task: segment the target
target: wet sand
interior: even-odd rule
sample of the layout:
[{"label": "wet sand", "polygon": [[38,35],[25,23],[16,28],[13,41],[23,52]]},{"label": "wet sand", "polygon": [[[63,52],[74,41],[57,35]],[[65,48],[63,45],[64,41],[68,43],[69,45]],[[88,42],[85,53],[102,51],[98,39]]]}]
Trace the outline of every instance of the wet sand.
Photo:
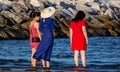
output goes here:
[{"label": "wet sand", "polygon": [[4,66],[2,67],[1,65],[0,70],[0,72],[120,72],[120,65],[115,65],[110,67],[110,65],[99,66],[95,65],[97,66],[92,66],[87,68],[79,67],[78,68],[74,67],[70,66],[72,67],[68,66],[64,67],[65,66],[61,67],[55,67],[47,68],[43,68],[40,66],[38,67],[37,65],[36,69],[34,69],[29,66],[18,66],[14,67],[10,66]]}]

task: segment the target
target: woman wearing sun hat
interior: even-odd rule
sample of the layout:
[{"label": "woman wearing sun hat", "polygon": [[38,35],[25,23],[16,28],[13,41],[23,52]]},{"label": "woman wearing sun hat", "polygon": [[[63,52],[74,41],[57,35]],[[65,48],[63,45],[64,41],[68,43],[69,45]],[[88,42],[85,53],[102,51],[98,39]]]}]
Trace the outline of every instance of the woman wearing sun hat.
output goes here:
[{"label": "woman wearing sun hat", "polygon": [[50,58],[53,46],[53,38],[54,40],[53,36],[53,32],[51,32],[55,29],[54,25],[54,21],[51,17],[55,12],[55,8],[53,7],[48,7],[44,9],[41,11],[41,18],[40,23],[39,30],[42,31],[42,35],[43,33],[40,45],[38,47],[36,52],[33,57],[34,58],[38,60],[42,60],[43,69],[45,67],[49,68],[50,66]]}]

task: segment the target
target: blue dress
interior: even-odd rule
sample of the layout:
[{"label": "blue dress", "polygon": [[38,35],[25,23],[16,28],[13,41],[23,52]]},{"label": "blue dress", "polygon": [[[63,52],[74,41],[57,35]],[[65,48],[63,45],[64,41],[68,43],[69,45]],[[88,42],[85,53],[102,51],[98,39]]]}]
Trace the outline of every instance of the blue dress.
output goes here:
[{"label": "blue dress", "polygon": [[37,59],[38,60],[43,59],[47,61],[50,61],[50,58],[53,46],[53,39],[54,41],[53,32],[51,32],[55,29],[54,22],[52,18],[46,18],[44,23],[43,19],[40,20],[40,23],[39,30],[42,31],[43,35],[42,34],[42,39],[39,45],[38,46],[38,47],[34,55],[33,54],[33,58]]}]

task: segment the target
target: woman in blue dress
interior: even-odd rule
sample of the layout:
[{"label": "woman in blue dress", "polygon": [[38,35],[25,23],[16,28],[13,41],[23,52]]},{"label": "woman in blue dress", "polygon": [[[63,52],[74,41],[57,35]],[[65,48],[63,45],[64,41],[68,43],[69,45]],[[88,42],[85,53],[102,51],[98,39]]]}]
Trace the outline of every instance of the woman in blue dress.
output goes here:
[{"label": "woman in blue dress", "polygon": [[51,7],[47,7],[49,8],[45,8],[45,9],[41,11],[41,15],[42,19],[41,18],[40,23],[39,30],[42,31],[42,38],[40,43],[38,47],[36,52],[35,53],[33,57],[34,58],[38,60],[42,60],[43,69],[45,67],[49,68],[50,66],[50,57],[52,52],[53,44],[53,38],[54,40],[53,33],[54,28],[55,30],[54,24],[54,20],[51,18],[49,17],[52,16],[55,12],[55,8]]}]

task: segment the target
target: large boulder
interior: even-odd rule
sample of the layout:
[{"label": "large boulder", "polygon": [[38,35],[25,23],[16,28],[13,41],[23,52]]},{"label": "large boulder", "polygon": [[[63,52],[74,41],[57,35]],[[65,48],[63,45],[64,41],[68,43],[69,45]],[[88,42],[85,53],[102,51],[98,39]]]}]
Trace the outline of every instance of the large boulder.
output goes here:
[{"label": "large boulder", "polygon": [[60,2],[62,1],[59,0],[48,0],[49,2],[58,6],[60,6]]},{"label": "large boulder", "polygon": [[72,18],[73,14],[69,11],[66,9],[64,8],[60,11],[62,11],[62,15],[66,18]]},{"label": "large boulder", "polygon": [[6,21],[7,22],[5,18],[1,15],[0,16],[0,27],[1,29],[5,27],[6,27],[6,23],[7,25]]},{"label": "large boulder", "polygon": [[118,19],[113,10],[109,8],[110,9],[107,9],[105,13],[104,14],[104,15],[108,15],[109,16],[113,19],[117,19],[118,21]]},{"label": "large boulder", "polygon": [[10,10],[11,8],[7,5],[3,3],[0,2],[0,11],[6,10]]},{"label": "large boulder", "polygon": [[115,7],[120,8],[120,1],[111,1],[109,2],[110,6],[111,6]]},{"label": "large boulder", "polygon": [[15,23],[20,24],[22,21],[23,20],[19,17],[18,17],[16,13],[14,13],[7,11],[2,11],[1,14],[2,15],[7,19],[8,19],[12,22],[17,22]]},{"label": "large boulder", "polygon": [[41,7],[41,9],[44,8],[44,3],[43,5],[42,1],[38,0],[31,0],[30,3],[32,6],[37,7]]},{"label": "large boulder", "polygon": [[11,7],[15,13],[18,13],[25,12],[25,14],[28,9],[28,7],[24,6],[19,3],[13,3],[11,6]]},{"label": "large boulder", "polygon": [[92,8],[97,10],[100,11],[100,7],[99,3],[95,2],[89,2],[89,4],[91,7]]},{"label": "large boulder", "polygon": [[0,2],[7,5],[11,5],[13,3],[11,1],[7,0],[0,0]]}]

